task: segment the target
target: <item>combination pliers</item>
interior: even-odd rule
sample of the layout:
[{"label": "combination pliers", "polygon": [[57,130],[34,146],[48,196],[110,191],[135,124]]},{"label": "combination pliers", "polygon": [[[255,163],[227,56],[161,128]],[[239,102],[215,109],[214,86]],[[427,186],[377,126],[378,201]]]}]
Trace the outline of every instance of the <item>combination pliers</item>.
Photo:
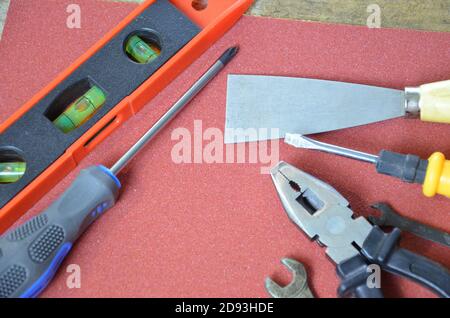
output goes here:
[{"label": "combination pliers", "polygon": [[328,184],[312,176],[285,162],[281,162],[270,171],[273,181],[284,208],[290,219],[310,238],[326,248],[326,253],[337,266],[337,273],[341,280],[337,295],[343,297],[374,298],[383,298],[383,293],[377,284],[370,281],[374,265],[385,271],[408,278],[427,287],[442,297],[450,297],[450,272],[443,266],[424,257],[398,247],[401,231],[395,227],[390,233],[386,233],[363,217],[355,217],[353,212],[349,207],[349,203],[341,194]]}]

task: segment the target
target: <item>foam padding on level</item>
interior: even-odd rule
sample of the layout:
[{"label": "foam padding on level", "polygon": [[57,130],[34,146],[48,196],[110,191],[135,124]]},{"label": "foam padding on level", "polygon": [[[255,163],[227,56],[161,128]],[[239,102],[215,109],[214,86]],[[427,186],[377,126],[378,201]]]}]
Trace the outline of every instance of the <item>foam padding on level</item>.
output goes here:
[{"label": "foam padding on level", "polygon": [[[11,184],[0,193],[0,209],[4,206],[50,166],[54,162],[63,155],[65,151],[95,124],[125,98],[134,92],[138,87],[158,70],[174,55],[199,33],[199,28],[182,13],[166,0],[158,0],[145,10],[113,37],[100,49],[81,65],[0,135],[0,147],[5,146],[18,148],[23,153],[26,162],[38,157],[40,160],[29,162],[27,166],[27,172],[18,182]],[[99,88],[105,97],[104,105],[98,105],[98,110],[86,122],[69,133],[61,131],[53,122],[72,102],[78,98],[94,85]],[[145,32],[161,44],[161,54],[153,62],[146,64],[137,63],[126,55],[124,48],[131,35],[139,34]],[[80,21],[83,13],[80,6]]]},{"label": "foam padding on level", "polygon": [[[150,127],[215,60],[228,47],[239,43],[242,52],[200,94],[140,155],[120,177],[124,187],[117,206],[99,219],[78,242],[47,290],[43,293],[43,297],[196,297],[265,297],[264,280],[268,275],[286,284],[291,277],[278,261],[287,256],[302,261],[307,268],[313,293],[319,297],[335,297],[338,284],[335,267],[318,245],[309,241],[288,219],[278,198],[269,175],[261,174],[260,168],[271,164],[205,164],[175,164],[172,159],[172,149],[180,141],[170,138],[178,133],[194,133],[194,120],[201,120],[203,132],[212,126],[224,130],[227,74],[260,74],[328,79],[397,88],[448,79],[450,72],[450,34],[359,27],[244,17],[234,28],[137,115],[126,123],[84,160],[80,168],[99,163],[110,165]],[[0,85],[0,120],[4,120],[17,108],[126,15],[134,6],[124,4],[79,0],[83,13],[82,28],[74,31],[65,27],[67,1],[33,0],[17,0],[12,2],[0,48],[0,74],[6,74]],[[407,216],[448,231],[449,200],[441,197],[430,199],[423,197],[419,186],[404,184],[394,179],[376,174],[374,167],[366,164],[311,151],[303,151],[279,144],[280,158],[330,183],[348,199],[355,212],[364,215],[372,213],[369,204],[385,200]],[[448,140],[450,126],[424,123],[417,120],[397,119],[380,123],[318,135],[320,140],[375,153],[382,148],[426,157],[438,149],[450,155]],[[386,296],[433,297],[430,291],[406,280],[384,274],[382,283]],[[405,233],[402,246],[450,266],[449,250]],[[72,173],[32,209],[21,221],[43,209],[63,193],[80,169]],[[72,263],[81,267],[81,288],[68,288],[66,282],[73,276],[65,270]],[[192,137],[192,147],[202,143],[201,139]],[[192,160],[203,151],[192,148]]]}]

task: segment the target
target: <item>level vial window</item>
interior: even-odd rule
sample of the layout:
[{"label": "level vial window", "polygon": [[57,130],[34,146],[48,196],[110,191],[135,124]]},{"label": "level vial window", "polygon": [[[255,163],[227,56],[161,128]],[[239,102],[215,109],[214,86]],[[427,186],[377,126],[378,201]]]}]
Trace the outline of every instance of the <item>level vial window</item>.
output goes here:
[{"label": "level vial window", "polygon": [[26,163],[24,162],[8,162],[6,163],[0,163],[0,183],[14,183],[18,181],[24,175],[26,168]]},{"label": "level vial window", "polygon": [[22,178],[26,171],[26,163],[19,154],[15,150],[11,149],[0,149],[0,184],[7,184],[14,183],[18,181]]},{"label": "level vial window", "polygon": [[91,88],[74,102],[52,122],[63,132],[68,133],[81,126],[95,114],[98,109],[102,107],[106,100],[105,93],[97,86],[92,86]]},{"label": "level vial window", "polygon": [[134,61],[141,64],[145,64],[153,62],[161,53],[161,49],[158,44],[154,41],[150,41],[148,37],[133,35],[127,39],[127,41],[125,46],[125,50],[128,56]]}]

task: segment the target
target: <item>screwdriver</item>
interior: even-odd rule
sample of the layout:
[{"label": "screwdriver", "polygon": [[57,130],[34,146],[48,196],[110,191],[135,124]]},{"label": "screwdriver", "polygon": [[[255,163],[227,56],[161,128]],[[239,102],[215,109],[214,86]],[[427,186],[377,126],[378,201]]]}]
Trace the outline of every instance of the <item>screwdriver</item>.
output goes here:
[{"label": "screwdriver", "polygon": [[118,198],[121,185],[117,175],[157,133],[215,77],[238,52],[238,47],[231,47],[217,61],[156,123],[132,148],[109,169],[103,166],[94,166],[83,170],[68,190],[46,210],[21,226],[11,231],[0,238],[0,298],[13,297],[29,298],[38,296],[50,282],[64,259],[70,251],[75,242],[89,226],[101,215],[115,204]]},{"label": "screwdriver", "polygon": [[428,197],[432,197],[439,194],[450,198],[450,161],[445,158],[444,154],[437,152],[431,155],[428,160],[424,160],[417,156],[410,154],[406,155],[384,150],[382,150],[378,156],[321,142],[312,139],[298,134],[286,134],[285,139],[286,143],[295,147],[300,148],[312,149],[334,154],[366,162],[374,164],[378,173],[395,177],[400,179],[405,182],[423,184],[423,194]]}]

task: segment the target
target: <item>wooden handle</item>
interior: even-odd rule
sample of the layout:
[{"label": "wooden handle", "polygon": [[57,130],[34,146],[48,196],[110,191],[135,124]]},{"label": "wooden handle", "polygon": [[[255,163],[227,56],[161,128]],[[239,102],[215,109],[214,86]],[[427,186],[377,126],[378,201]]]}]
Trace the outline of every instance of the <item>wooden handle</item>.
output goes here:
[{"label": "wooden handle", "polygon": [[426,121],[433,122],[446,123],[450,123],[450,80],[446,80],[448,81],[444,81],[427,84],[420,86],[420,101],[419,103],[421,120]]}]

